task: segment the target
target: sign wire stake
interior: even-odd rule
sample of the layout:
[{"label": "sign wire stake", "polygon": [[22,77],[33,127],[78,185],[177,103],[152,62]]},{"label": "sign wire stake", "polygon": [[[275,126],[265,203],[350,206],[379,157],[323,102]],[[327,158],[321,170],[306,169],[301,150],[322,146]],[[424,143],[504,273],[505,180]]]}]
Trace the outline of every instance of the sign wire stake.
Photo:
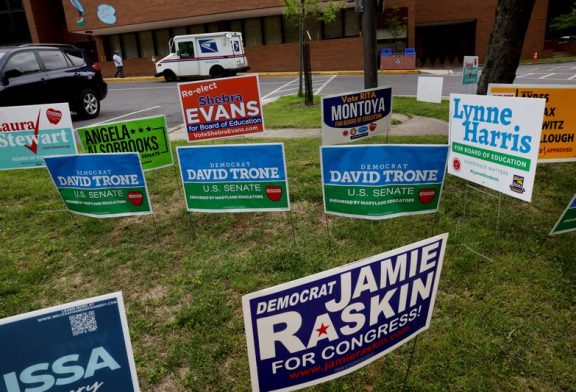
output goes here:
[{"label": "sign wire stake", "polygon": [[154,225],[156,235],[158,244],[159,246],[161,241],[158,228],[156,220],[154,214],[152,214],[153,225]]},{"label": "sign wire stake", "polygon": [[296,237],[296,233],[295,226],[293,218],[292,211],[288,211],[288,212],[290,223],[292,230],[293,240],[295,248],[297,245]]},{"label": "sign wire stake", "polygon": [[325,224],[327,235],[328,241],[331,246],[332,244],[332,242],[330,230],[328,217],[326,213],[324,214],[325,220]]},{"label": "sign wire stake", "polygon": [[406,389],[406,387],[408,379],[412,364],[415,350],[417,343],[419,335],[417,335],[414,340],[410,354],[408,365],[404,378],[402,387],[401,392],[404,392]]},{"label": "sign wire stake", "polygon": [[184,198],[183,197],[182,189],[180,188],[180,184],[178,180],[178,170],[176,166],[176,164],[173,165],[174,170],[175,180],[177,188],[179,192],[180,198]]}]

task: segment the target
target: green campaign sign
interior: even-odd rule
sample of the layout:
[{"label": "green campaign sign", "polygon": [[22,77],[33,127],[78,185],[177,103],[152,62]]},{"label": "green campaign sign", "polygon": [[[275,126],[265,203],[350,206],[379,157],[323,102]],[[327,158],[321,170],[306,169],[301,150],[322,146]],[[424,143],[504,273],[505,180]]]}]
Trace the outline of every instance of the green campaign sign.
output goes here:
[{"label": "green campaign sign", "polygon": [[99,154],[47,157],[45,162],[54,183],[69,211],[82,215],[100,218],[151,214],[152,210],[149,196],[138,153],[114,153],[112,154]]},{"label": "green campaign sign", "polygon": [[564,233],[576,230],[576,194],[574,196],[562,215],[552,230],[550,234],[551,235]]},{"label": "green campaign sign", "polygon": [[238,145],[178,147],[177,151],[186,201],[187,211],[206,212],[237,212],[288,211],[290,207],[283,144],[279,143],[269,144],[248,144]]},{"label": "green campaign sign", "polygon": [[172,165],[173,159],[167,132],[166,120],[164,116],[156,116],[105,124],[97,124],[77,129],[84,151],[91,154],[129,152],[139,152],[144,171],[156,169]]},{"label": "green campaign sign", "polygon": [[374,219],[384,219],[402,216],[435,212],[438,208],[444,177],[448,149],[448,145],[353,145],[349,146],[321,146],[322,178],[325,212],[331,214],[357,218]]}]

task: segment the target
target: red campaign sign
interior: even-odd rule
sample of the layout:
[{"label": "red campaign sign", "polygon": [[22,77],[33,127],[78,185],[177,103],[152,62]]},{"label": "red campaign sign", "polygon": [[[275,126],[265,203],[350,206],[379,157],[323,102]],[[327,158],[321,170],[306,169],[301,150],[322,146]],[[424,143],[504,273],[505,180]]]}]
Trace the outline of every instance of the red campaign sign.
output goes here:
[{"label": "red campaign sign", "polygon": [[188,141],[195,141],[236,136],[246,134],[264,132],[264,124],[260,96],[258,76],[253,74],[245,76],[181,83],[178,86],[179,93],[184,121],[188,134]]}]

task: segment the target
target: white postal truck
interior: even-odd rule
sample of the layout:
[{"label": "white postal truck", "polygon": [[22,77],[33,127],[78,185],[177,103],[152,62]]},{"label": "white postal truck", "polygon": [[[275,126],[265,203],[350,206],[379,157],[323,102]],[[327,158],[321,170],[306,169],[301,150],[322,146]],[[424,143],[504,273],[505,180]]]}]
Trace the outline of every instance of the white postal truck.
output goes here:
[{"label": "white postal truck", "polygon": [[173,81],[181,77],[208,77],[217,78],[249,70],[248,63],[244,51],[241,32],[220,32],[201,34],[176,36],[170,40],[170,54],[156,63],[156,76],[163,76],[166,81]]}]

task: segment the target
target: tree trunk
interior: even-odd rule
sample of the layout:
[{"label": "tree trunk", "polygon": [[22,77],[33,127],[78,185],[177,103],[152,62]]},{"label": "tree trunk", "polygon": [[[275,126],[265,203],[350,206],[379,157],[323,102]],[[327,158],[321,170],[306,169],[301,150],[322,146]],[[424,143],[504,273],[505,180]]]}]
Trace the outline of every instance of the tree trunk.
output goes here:
[{"label": "tree trunk", "polygon": [[490,37],[486,59],[478,86],[477,94],[484,96],[487,92],[488,83],[513,83],[523,47],[524,39],[535,2],[535,0],[498,0],[496,8],[496,15],[494,28]]}]

